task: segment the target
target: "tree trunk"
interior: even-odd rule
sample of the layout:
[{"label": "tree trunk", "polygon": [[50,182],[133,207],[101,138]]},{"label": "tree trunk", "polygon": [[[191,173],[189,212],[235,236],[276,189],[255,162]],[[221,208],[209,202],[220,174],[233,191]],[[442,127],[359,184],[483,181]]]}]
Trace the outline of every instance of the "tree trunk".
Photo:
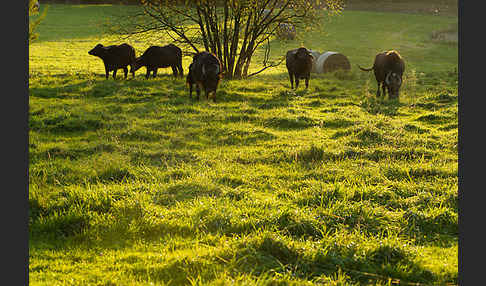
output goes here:
[{"label": "tree trunk", "polygon": [[245,66],[244,64],[244,69],[242,75],[243,78],[246,78],[248,74],[248,71],[251,60],[252,54],[251,54],[247,56]]},{"label": "tree trunk", "polygon": [[241,11],[238,11],[238,13],[235,17],[234,22],[234,26],[233,33],[231,41],[229,59],[227,60],[229,63],[229,69],[228,73],[230,78],[232,78],[234,74],[235,69],[235,65],[236,53],[238,46],[238,42],[239,38],[240,30]]},{"label": "tree trunk", "polygon": [[223,68],[225,73],[228,73],[229,70],[228,65],[229,50],[228,35],[228,31],[227,26],[229,10],[228,12],[228,5],[229,4],[225,3],[224,8],[224,18],[223,37],[224,54],[223,57]]},{"label": "tree trunk", "polygon": [[236,64],[232,78],[237,79],[241,79],[242,77],[242,73],[243,61],[241,53],[237,63]]}]

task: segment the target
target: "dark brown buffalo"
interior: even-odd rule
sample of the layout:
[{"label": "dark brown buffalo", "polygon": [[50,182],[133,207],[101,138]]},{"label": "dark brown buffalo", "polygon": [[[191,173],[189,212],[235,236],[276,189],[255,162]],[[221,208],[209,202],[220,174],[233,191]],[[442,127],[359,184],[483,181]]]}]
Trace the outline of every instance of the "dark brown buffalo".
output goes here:
[{"label": "dark brown buffalo", "polygon": [[186,78],[186,81],[189,87],[189,94],[192,99],[192,92],[194,83],[196,86],[196,90],[197,98],[199,101],[200,94],[200,90],[203,89],[208,100],[210,94],[213,94],[213,102],[216,102],[216,91],[219,83],[222,76],[222,65],[220,60],[212,53],[204,51],[197,54],[193,57],[193,61],[189,67],[189,71]]},{"label": "dark brown buffalo", "polygon": [[[105,67],[106,79],[108,79],[110,71],[113,71],[113,79],[116,79],[116,74],[118,69],[124,69],[125,80],[128,74],[128,70],[127,66],[130,65],[132,68],[135,61],[135,51],[133,47],[125,43],[118,45],[104,46],[101,44],[96,45],[93,49],[88,52],[88,54],[98,57],[102,59]],[[133,77],[135,76],[133,69],[131,72]]]},{"label": "dark brown buffalo", "polygon": [[380,85],[383,91],[383,96],[386,96],[386,91],[388,90],[389,99],[395,98],[399,98],[399,90],[402,84],[402,78],[405,68],[404,60],[398,52],[394,50],[382,52],[376,55],[374,63],[371,68],[363,68],[358,65],[359,68],[364,71],[369,71],[373,70],[378,84],[377,92],[376,94],[378,98],[380,95]]},{"label": "dark brown buffalo", "polygon": [[289,50],[286,55],[286,66],[289,74],[291,86],[292,90],[293,88],[294,77],[295,78],[296,90],[298,87],[300,79],[305,79],[306,88],[308,88],[310,76],[310,73],[312,69],[312,65],[313,57],[310,51],[304,47],[301,47],[297,49]]},{"label": "dark brown buffalo", "polygon": [[135,60],[135,64],[132,67],[131,71],[134,72],[141,68],[143,66],[145,66],[147,70],[146,75],[147,80],[150,76],[150,72],[153,72],[153,76],[155,79],[157,72],[158,68],[164,68],[171,67],[174,75],[176,77],[179,75],[181,78],[183,75],[182,60],[182,50],[178,47],[172,44],[164,46],[152,46],[147,49],[142,55]]}]

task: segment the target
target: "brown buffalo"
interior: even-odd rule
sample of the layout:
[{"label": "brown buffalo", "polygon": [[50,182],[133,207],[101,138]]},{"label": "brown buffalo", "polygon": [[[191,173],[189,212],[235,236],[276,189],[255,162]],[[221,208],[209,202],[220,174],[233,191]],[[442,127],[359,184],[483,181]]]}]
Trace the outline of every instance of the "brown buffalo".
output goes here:
[{"label": "brown buffalo", "polygon": [[189,87],[189,94],[192,99],[192,92],[194,83],[196,86],[196,90],[197,98],[199,101],[200,92],[201,88],[204,89],[205,94],[207,100],[210,94],[213,94],[213,102],[216,102],[216,91],[219,83],[222,76],[222,65],[220,60],[212,53],[204,51],[197,54],[193,57],[193,61],[189,67],[189,71],[186,78],[186,82]]},{"label": "brown buffalo", "polygon": [[125,80],[128,74],[128,70],[127,66],[130,65],[132,69],[132,76],[134,77],[133,65],[135,61],[135,51],[133,47],[125,43],[120,45],[104,46],[101,44],[96,45],[93,49],[88,52],[88,54],[101,58],[103,62],[105,67],[106,79],[108,79],[110,71],[113,71],[113,79],[117,78],[116,77],[116,73],[118,69],[124,69]]},{"label": "brown buffalo", "polygon": [[376,94],[378,98],[380,95],[380,85],[383,91],[383,96],[386,96],[386,92],[388,89],[388,95],[390,99],[399,97],[399,90],[402,84],[402,78],[405,68],[404,60],[398,52],[394,50],[382,52],[376,55],[374,63],[371,68],[363,68],[358,65],[359,68],[364,71],[369,71],[373,70],[378,84],[378,88]]},{"label": "brown buffalo", "polygon": [[310,73],[312,69],[313,56],[309,50],[304,47],[299,48],[291,50],[287,52],[286,57],[286,66],[289,74],[291,86],[292,90],[293,88],[294,77],[295,78],[296,90],[298,87],[300,79],[305,79],[306,88],[308,88],[310,76]]}]

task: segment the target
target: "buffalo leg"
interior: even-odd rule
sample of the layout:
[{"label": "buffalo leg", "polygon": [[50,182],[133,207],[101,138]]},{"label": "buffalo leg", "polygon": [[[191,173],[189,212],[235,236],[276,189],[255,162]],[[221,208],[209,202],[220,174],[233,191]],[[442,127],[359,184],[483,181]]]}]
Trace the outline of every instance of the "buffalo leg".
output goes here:
[{"label": "buffalo leg", "polygon": [[145,76],[147,80],[149,78],[151,70],[147,67],[146,72],[146,76]]},{"label": "buffalo leg", "polygon": [[197,99],[199,102],[200,98],[200,90],[201,92],[199,84],[196,84],[196,89]]},{"label": "buffalo leg", "polygon": [[132,77],[135,78],[135,72],[133,66],[134,65],[130,65],[131,69],[130,67],[130,72],[132,73]]},{"label": "buffalo leg", "polygon": [[109,77],[109,70],[106,66],[105,69],[106,79],[110,78]]},{"label": "buffalo leg", "polygon": [[379,81],[378,84],[376,95],[378,97],[380,97],[380,92],[381,84]]},{"label": "buffalo leg", "polygon": [[309,77],[306,77],[305,80],[306,89],[308,89],[309,83]]},{"label": "buffalo leg", "polygon": [[179,64],[177,67],[177,68],[179,72],[180,77],[182,78],[183,76],[183,71],[182,64]]},{"label": "buffalo leg", "polygon": [[295,89],[297,90],[299,85],[299,81],[300,81],[298,77],[295,77]]},{"label": "buffalo leg", "polygon": [[293,73],[289,72],[290,83],[291,85],[291,89],[293,89],[293,81],[294,83]]},{"label": "buffalo leg", "polygon": [[[386,84],[382,84],[383,97],[386,97],[387,92],[386,94],[386,92],[388,87],[386,86],[384,85]],[[388,96],[390,96],[390,94],[388,91]]]},{"label": "buffalo leg", "polygon": [[177,67],[175,66],[171,66],[171,68],[173,72],[174,77],[176,77],[177,79],[178,74]]},{"label": "buffalo leg", "polygon": [[193,84],[189,84],[189,93],[191,100],[192,98]]},{"label": "buffalo leg", "polygon": [[159,69],[155,68],[153,70],[153,78],[156,78],[157,72],[157,70]]},{"label": "buffalo leg", "polygon": [[113,71],[113,79],[116,80],[116,75],[117,71],[116,67]]},{"label": "buffalo leg", "polygon": [[127,79],[128,73],[128,69],[129,68],[125,67],[123,68],[124,72],[125,79]]}]

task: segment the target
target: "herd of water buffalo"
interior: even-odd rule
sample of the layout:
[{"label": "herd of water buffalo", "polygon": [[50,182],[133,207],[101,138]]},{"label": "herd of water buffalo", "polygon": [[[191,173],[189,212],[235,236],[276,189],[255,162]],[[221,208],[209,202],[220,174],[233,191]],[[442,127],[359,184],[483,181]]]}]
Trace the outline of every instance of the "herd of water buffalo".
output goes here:
[{"label": "herd of water buffalo", "polygon": [[[101,58],[105,66],[106,78],[109,79],[109,72],[113,72],[114,80],[118,69],[123,69],[126,80],[128,73],[128,66],[130,66],[130,72],[135,78],[135,72],[142,67],[146,66],[146,78],[148,79],[151,72],[155,78],[158,68],[164,68],[171,67],[175,77],[183,77],[182,56],[182,50],[173,44],[169,44],[165,46],[151,46],[139,57],[135,57],[135,49],[128,44],[124,43],[119,45],[104,46],[99,44],[89,51],[88,54]],[[193,86],[195,86],[198,101],[202,88],[207,100],[211,95],[214,102],[216,101],[216,89],[222,77],[223,68],[220,59],[213,53],[204,51],[194,55],[186,77],[186,82],[189,87],[189,95],[192,99]],[[381,87],[384,97],[388,91],[389,98],[398,98],[405,66],[403,59],[397,51],[392,50],[376,54],[372,68],[363,68],[357,65],[362,71],[374,71],[378,87],[376,94],[379,98]],[[312,52],[304,47],[287,51],[286,58],[286,66],[289,74],[291,87],[293,89],[298,87],[300,79],[304,79],[308,89],[313,60]]]}]

